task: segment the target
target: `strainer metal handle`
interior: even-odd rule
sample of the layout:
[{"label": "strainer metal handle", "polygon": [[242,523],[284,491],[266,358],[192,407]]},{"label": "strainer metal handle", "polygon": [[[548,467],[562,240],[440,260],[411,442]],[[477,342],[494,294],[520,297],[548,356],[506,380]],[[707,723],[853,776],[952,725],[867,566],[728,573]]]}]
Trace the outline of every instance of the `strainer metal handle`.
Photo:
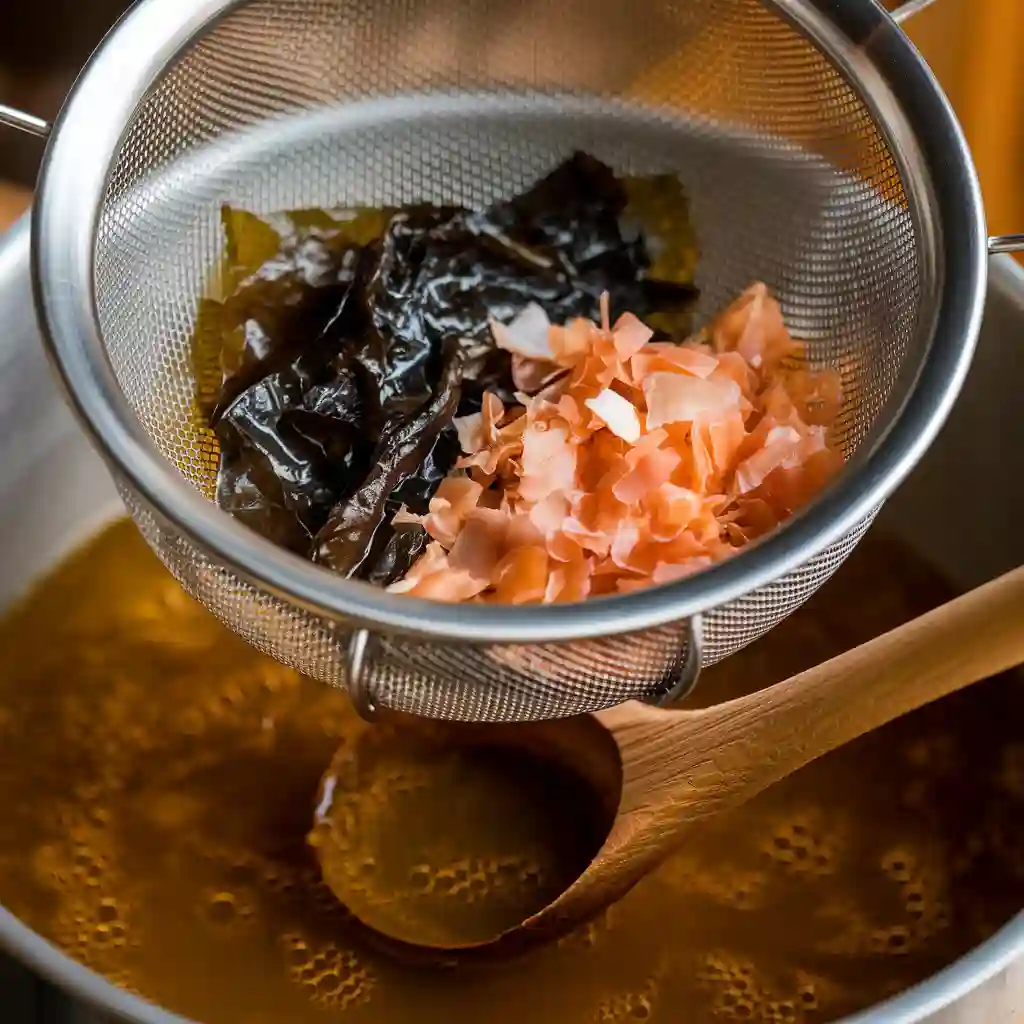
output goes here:
[{"label": "strainer metal handle", "polygon": [[991,236],[988,240],[988,250],[990,255],[994,255],[1019,252],[1024,251],[1024,234],[1011,234],[1000,236]]},{"label": "strainer metal handle", "polygon": [[889,12],[891,17],[897,24],[901,24],[915,15],[933,4],[936,0],[903,0],[905,1],[893,9]]},{"label": "strainer metal handle", "polygon": [[51,124],[43,119],[9,106],[0,104],[0,124],[4,124],[40,138],[47,138],[51,129]]}]

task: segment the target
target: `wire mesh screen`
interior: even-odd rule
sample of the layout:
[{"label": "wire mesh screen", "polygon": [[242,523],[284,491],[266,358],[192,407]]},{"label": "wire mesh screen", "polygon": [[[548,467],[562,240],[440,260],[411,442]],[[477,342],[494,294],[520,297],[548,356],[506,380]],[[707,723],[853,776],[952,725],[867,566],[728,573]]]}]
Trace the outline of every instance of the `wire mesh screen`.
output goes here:
[{"label": "wire mesh screen", "polygon": [[[809,360],[839,369],[846,393],[836,437],[848,456],[891,413],[896,376],[923,353],[921,256],[915,225],[894,156],[865,102],[826,56],[762,0],[659,0],[639,4],[538,0],[259,0],[238,6],[193,41],[141,103],[112,169],[95,250],[96,307],[109,361],[134,413],[177,473],[210,497],[217,466],[216,440],[196,412],[196,375],[191,342],[197,307],[224,244],[218,214],[224,201],[261,213],[308,206],[392,205],[418,200],[477,206],[518,192],[580,148],[626,173],[674,172],[690,196],[700,248],[698,317],[708,316],[757,278],[777,292],[792,333],[808,343]],[[685,654],[684,629],[665,627],[601,641],[539,648],[450,647],[393,636],[373,644],[369,678],[380,703],[432,716],[494,720],[550,717],[590,710],[661,691]],[[322,681],[344,686],[346,628],[253,587],[181,536],[127,490],[128,507],[153,547],[189,591],[260,648]],[[868,526],[867,520],[799,570],[713,612],[706,619],[705,664],[720,659],[764,632],[803,601],[834,571]]]}]

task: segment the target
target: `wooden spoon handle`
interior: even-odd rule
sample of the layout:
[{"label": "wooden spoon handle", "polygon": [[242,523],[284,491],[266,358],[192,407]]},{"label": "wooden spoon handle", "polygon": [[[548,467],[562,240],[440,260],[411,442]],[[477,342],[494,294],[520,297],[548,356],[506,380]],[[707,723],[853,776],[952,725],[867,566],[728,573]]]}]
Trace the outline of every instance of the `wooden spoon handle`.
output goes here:
[{"label": "wooden spoon handle", "polygon": [[918,707],[1024,662],[1024,568],[1019,568],[865,644],[765,690],[698,712],[660,712],[634,705],[606,722],[620,745],[623,763],[623,811],[638,810],[664,830],[740,803],[814,759]]}]

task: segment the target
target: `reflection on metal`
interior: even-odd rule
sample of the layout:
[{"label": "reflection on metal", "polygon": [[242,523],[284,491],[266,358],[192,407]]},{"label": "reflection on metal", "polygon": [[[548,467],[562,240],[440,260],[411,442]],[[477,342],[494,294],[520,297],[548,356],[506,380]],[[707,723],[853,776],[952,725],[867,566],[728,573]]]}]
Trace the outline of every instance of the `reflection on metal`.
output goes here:
[{"label": "reflection on metal", "polygon": [[891,11],[890,15],[897,24],[901,24],[923,10],[932,5],[936,0],[908,0]]},{"label": "reflection on metal", "polygon": [[46,138],[50,131],[50,124],[43,119],[11,107],[0,104],[0,124],[4,124],[40,138]]},{"label": "reflection on metal", "polygon": [[994,255],[1006,253],[1014,253],[1024,251],[1024,234],[1013,234],[1009,235],[989,237],[988,246],[990,254]]}]

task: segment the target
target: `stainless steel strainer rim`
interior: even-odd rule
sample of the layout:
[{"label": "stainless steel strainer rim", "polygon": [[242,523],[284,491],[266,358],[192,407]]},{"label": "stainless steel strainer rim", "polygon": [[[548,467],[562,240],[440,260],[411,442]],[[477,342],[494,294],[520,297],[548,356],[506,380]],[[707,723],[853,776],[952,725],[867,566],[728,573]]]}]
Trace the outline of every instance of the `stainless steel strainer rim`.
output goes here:
[{"label": "stainless steel strainer rim", "polygon": [[177,475],[148,438],[123,397],[105,355],[96,317],[92,260],[101,203],[113,157],[136,106],[163,69],[201,27],[240,4],[240,0],[145,0],[124,17],[97,51],[65,105],[46,152],[34,218],[33,279],[42,333],[73,407],[107,461],[164,521],[250,582],[326,618],[440,639],[500,643],[567,641],[637,631],[693,616],[740,596],[800,565],[868,516],[907,476],[942,426],[966,376],[980,329],[987,275],[986,231],[979,185],[963,135],[949,105],[926,65],[891,19],[871,2],[835,4],[826,0],[778,0],[777,7],[814,37],[827,25],[854,41],[872,68],[884,68],[889,92],[875,107],[883,125],[906,121],[905,144],[918,145],[931,182],[923,182],[923,218],[943,236],[936,240],[944,262],[936,271],[956,287],[942,287],[929,349],[902,408],[883,436],[867,441],[835,484],[807,510],[769,538],[687,581],[632,595],[591,600],[585,604],[511,608],[442,605],[388,594],[364,584],[346,581],[279,549],[216,509]]}]

